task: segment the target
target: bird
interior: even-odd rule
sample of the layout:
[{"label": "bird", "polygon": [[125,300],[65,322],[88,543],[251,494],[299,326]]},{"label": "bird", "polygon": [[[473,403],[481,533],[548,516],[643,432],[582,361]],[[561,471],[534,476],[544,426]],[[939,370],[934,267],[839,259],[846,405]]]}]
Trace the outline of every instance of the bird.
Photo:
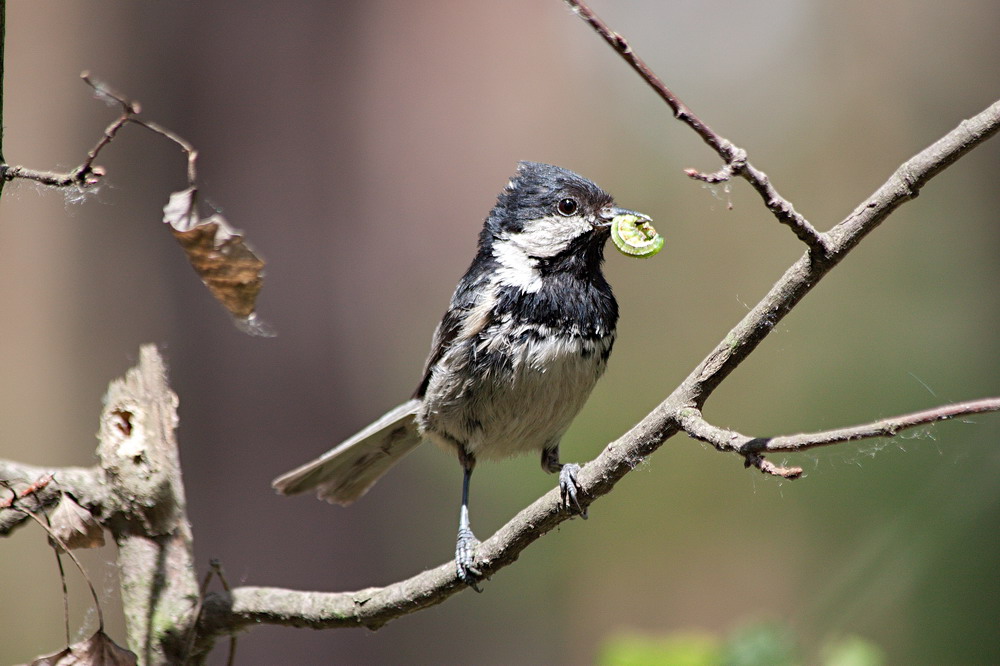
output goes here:
[{"label": "bird", "polygon": [[478,542],[471,528],[469,514],[469,483],[477,462],[537,452],[544,471],[558,474],[562,510],[587,517],[579,502],[579,464],[560,462],[559,442],[604,372],[615,341],[620,308],[602,271],[604,249],[614,217],[626,214],[648,223],[649,216],[616,206],[613,197],[590,180],[559,166],[523,161],[499,195],[480,232],[476,256],[456,287],[446,312],[435,330],[421,380],[412,398],[318,458],[276,478],[271,485],[281,494],[290,495],[314,490],[319,498],[346,506],[361,497],[387,470],[422,442],[429,441],[456,456],[464,472],[455,555],[456,577],[476,590],[483,574],[474,562]]}]

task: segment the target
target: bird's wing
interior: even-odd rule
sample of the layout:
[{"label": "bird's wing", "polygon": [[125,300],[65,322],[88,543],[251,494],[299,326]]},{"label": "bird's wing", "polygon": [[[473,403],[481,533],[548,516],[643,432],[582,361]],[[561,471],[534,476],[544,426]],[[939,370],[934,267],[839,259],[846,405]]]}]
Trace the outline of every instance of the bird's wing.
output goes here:
[{"label": "bird's wing", "polygon": [[457,310],[449,310],[435,330],[432,342],[431,350],[425,362],[422,379],[414,394],[414,398],[419,399],[423,398],[430,382],[432,369],[438,362],[455,339],[461,327],[461,319]]},{"label": "bird's wing", "polygon": [[484,295],[483,278],[470,279],[468,273],[460,283],[453,296],[449,308],[435,330],[432,341],[430,352],[425,362],[421,381],[414,394],[414,398],[423,398],[430,382],[432,370],[452,345],[459,339],[471,337],[478,333],[488,324],[493,304],[492,296]]},{"label": "bird's wing", "polygon": [[421,442],[415,418],[421,400],[413,399],[395,408],[361,431],[316,459],[275,479],[271,484],[279,493],[290,495],[315,489],[318,498],[345,506],[358,499],[394,464]]}]

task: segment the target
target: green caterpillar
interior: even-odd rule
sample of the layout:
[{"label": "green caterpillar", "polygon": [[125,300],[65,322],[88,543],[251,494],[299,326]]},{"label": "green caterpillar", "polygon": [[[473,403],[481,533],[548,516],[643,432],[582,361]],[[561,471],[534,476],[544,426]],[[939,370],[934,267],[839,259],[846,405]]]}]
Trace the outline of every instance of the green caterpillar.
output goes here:
[{"label": "green caterpillar", "polygon": [[611,226],[611,238],[617,248],[625,255],[640,258],[650,257],[658,253],[664,246],[664,237],[657,233],[648,217],[628,214],[614,216]]}]

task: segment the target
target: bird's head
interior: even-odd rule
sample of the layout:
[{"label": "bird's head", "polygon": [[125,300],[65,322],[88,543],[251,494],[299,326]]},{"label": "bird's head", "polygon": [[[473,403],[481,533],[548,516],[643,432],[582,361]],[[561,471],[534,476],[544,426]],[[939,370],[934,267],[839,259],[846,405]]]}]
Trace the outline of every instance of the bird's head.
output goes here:
[{"label": "bird's head", "polygon": [[544,273],[563,271],[575,273],[584,278],[588,275],[599,275],[605,241],[609,238],[611,221],[615,216],[632,212],[616,206],[611,195],[586,178],[557,166],[532,162],[520,162],[516,173],[498,197],[497,203],[487,219],[480,240],[480,253],[491,254],[499,264],[504,282],[519,286],[525,291],[537,291]]}]

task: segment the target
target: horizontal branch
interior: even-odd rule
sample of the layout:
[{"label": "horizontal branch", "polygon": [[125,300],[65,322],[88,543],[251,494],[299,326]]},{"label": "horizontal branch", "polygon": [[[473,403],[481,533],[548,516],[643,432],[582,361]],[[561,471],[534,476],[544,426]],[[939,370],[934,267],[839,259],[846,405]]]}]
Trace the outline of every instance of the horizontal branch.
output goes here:
[{"label": "horizontal branch", "polygon": [[11,181],[17,179],[34,181],[47,186],[59,188],[72,186],[86,188],[97,184],[105,172],[101,167],[91,167],[85,170],[82,165],[68,172],[58,172],[38,170],[16,165],[5,165],[0,165],[0,178],[5,181]]},{"label": "horizontal branch", "polygon": [[207,595],[203,605],[199,633],[208,636],[231,632],[259,623],[319,629],[362,626],[375,630],[396,617],[440,603],[466,586],[455,581],[454,565],[449,563],[421,573],[409,579],[384,587],[374,587],[358,591],[330,593],[291,590],[282,588],[245,586],[235,588],[229,593],[214,593]]},{"label": "horizontal branch", "polygon": [[[103,482],[103,473],[98,467],[47,467],[31,465],[0,458],[0,481],[11,484],[16,489],[19,484],[28,485],[47,475],[52,475],[53,481],[28,497],[20,500],[19,504],[31,511],[37,511],[42,507],[51,506],[58,502],[61,490],[71,494],[80,505],[99,515],[105,514],[112,501],[107,486]],[[0,537],[8,535],[29,517],[22,511],[0,508]],[[0,494],[0,500],[4,499]]]},{"label": "horizontal branch", "polygon": [[595,30],[639,75],[671,109],[675,117],[686,124],[713,149],[726,163],[723,168],[711,174],[705,174],[693,169],[686,169],[687,175],[702,182],[716,183],[729,180],[733,175],[741,175],[761,196],[766,206],[779,222],[791,228],[795,235],[820,257],[827,253],[827,242],[823,234],[819,233],[808,220],[796,211],[790,201],[780,195],[765,173],[749,163],[747,152],[713,130],[687,107],[663,82],[634,51],[627,39],[613,30],[605,23],[581,0],[565,0],[566,4]]},{"label": "horizontal branch", "polygon": [[945,405],[921,411],[891,417],[856,426],[813,433],[806,433],[768,438],[757,438],[748,443],[745,450],[755,452],[776,452],[799,451],[839,443],[879,437],[892,437],[902,431],[918,426],[952,419],[961,416],[1000,411],[1000,397],[987,398]]},{"label": "horizontal branch", "polygon": [[735,431],[715,426],[705,420],[700,410],[693,408],[682,409],[680,413],[680,424],[683,431],[695,439],[705,442],[723,452],[733,452],[744,456],[749,466],[756,466],[764,472],[788,478],[797,478],[803,471],[799,468],[781,468],[770,464],[759,454],[779,452],[794,452],[846,442],[879,437],[892,437],[904,430],[919,426],[973,414],[1000,411],[1000,396],[945,405],[907,414],[881,419],[861,425],[817,432],[771,437],[751,437]]}]

